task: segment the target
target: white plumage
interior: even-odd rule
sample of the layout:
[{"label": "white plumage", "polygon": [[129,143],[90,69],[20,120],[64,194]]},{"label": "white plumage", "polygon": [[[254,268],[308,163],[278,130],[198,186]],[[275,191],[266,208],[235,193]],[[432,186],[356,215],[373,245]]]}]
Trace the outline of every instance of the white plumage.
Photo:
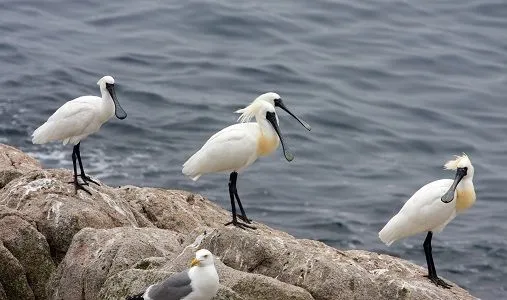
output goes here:
[{"label": "white plumage", "polygon": [[[266,113],[269,112],[274,114],[276,118],[276,125],[278,125],[278,119],[273,105],[265,99],[279,96],[274,93],[267,93],[260,96],[247,107],[241,110],[243,113],[240,117],[241,123],[232,125],[221,130],[210,137],[202,147],[183,164],[182,173],[192,178],[194,181],[204,174],[216,172],[240,172],[253,163],[258,157],[268,155],[277,149],[280,141],[277,131],[272,123],[266,119]],[[289,161],[293,159],[293,155],[285,150],[285,145],[281,145],[284,147],[284,153]],[[253,116],[256,120],[255,124],[248,122]]]},{"label": "white plumage", "polygon": [[407,201],[398,214],[395,215],[384,227],[379,234],[380,239],[388,246],[397,240],[414,235],[418,233],[430,231],[439,232],[457,215],[454,203],[443,203],[440,199],[449,189],[454,181],[450,179],[443,179],[429,183],[421,188]]},{"label": "white plumage", "polygon": [[[183,164],[182,173],[190,177],[195,181],[204,174],[216,172],[230,172],[229,190],[233,215],[232,224],[241,227],[254,228],[238,222],[236,218],[234,197],[237,201],[244,221],[250,223],[244,211],[237,193],[236,184],[238,172],[242,171],[253,163],[259,157],[268,155],[275,151],[281,142],[285,157],[289,162],[295,157],[289,152],[284,143],[278,124],[278,120],[273,103],[282,108],[292,115],[304,126],[309,128],[309,126],[294,115],[285,107],[278,94],[274,93],[267,93],[258,97],[248,106],[238,111],[242,113],[239,119],[242,123],[229,126],[211,136],[203,146]],[[256,123],[247,122],[255,116]]]},{"label": "white plumage", "polygon": [[[214,134],[202,147],[202,148],[193,155],[184,163],[182,173],[190,177],[195,181],[204,174],[215,172],[240,172],[253,163],[259,156],[257,149],[259,139],[262,135],[261,126],[257,123],[242,123],[229,126]],[[273,150],[278,147],[278,138],[276,137],[273,144]],[[271,131],[269,135],[274,135]]]},{"label": "white plumage", "polygon": [[67,143],[76,144],[90,134],[98,131],[100,127],[105,121],[98,118],[98,113],[100,113],[100,106],[96,105],[100,103],[101,98],[92,96],[83,96],[66,103],[62,106],[42,125],[34,131],[32,141],[35,144],[42,144],[53,141],[62,140],[65,146]]},{"label": "white plumage", "polygon": [[445,168],[451,170],[456,170],[456,175],[454,180],[448,179],[443,179],[431,182],[422,187],[408,200],[397,214],[393,217],[388,222],[379,233],[379,238],[388,246],[398,240],[423,232],[427,232],[427,236],[423,244],[425,252],[428,268],[428,277],[432,282],[445,288],[452,287],[437,276],[436,270],[433,261],[431,243],[433,233],[441,232],[449,222],[453,220],[459,213],[463,212],[472,206],[475,202],[476,197],[473,182],[474,168],[467,155],[463,154],[450,161],[445,164]]},{"label": "white plumage", "polygon": [[75,145],[85,138],[89,135],[98,131],[102,125],[114,115],[116,108],[117,117],[121,119],[125,118],[126,114],[107,89],[106,84],[114,84],[114,79],[110,76],[105,76],[97,82],[100,87],[102,97],[92,96],[83,96],[67,102],[58,109],[45,123],[35,130],[31,137],[34,144],[42,144],[53,141],[62,140],[64,145],[70,143]]},{"label": "white plumage", "polygon": [[[47,121],[35,130],[32,135],[32,142],[35,144],[42,144],[53,141],[63,141],[64,146],[69,143],[74,145],[72,156],[74,171],[74,183],[76,190],[79,189],[91,194],[83,185],[88,185],[88,182],[97,183],[84,173],[80,152],[80,142],[89,135],[98,131],[105,122],[115,115],[120,119],[124,119],[127,115],[120,105],[116,97],[114,86],[114,79],[110,76],[104,76],[96,83],[100,86],[101,97],[91,96],[83,96],[67,102],[49,117]],[[77,167],[76,163],[78,161],[81,172],[80,176],[84,182],[83,184],[79,183],[77,179]]]}]

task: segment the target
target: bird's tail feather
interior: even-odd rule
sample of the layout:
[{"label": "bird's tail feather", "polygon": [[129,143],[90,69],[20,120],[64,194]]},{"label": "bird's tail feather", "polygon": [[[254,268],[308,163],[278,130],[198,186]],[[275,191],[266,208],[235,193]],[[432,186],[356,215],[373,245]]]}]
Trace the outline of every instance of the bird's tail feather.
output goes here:
[{"label": "bird's tail feather", "polygon": [[184,163],[183,166],[182,173],[187,176],[188,176],[194,181],[198,180],[201,175],[203,175],[198,171],[199,152],[197,152]]},{"label": "bird's tail feather", "polygon": [[49,142],[50,130],[48,129],[50,129],[47,122],[46,122],[35,130],[32,135],[32,143],[35,144],[43,144]]},{"label": "bird's tail feather", "polygon": [[143,296],[144,294],[144,292],[141,293],[136,295],[131,296],[127,296],[126,299],[127,300],[144,300]]},{"label": "bird's tail feather", "polygon": [[389,246],[396,241],[407,236],[407,234],[404,230],[406,226],[403,226],[402,216],[396,215],[389,220],[389,221],[383,228],[379,233],[379,237],[382,241],[384,243]]},{"label": "bird's tail feather", "polygon": [[[32,144],[44,144],[53,141],[64,139],[62,144],[66,145],[69,141],[75,144],[80,141],[78,140],[82,138],[81,136],[75,137],[72,136],[67,138],[69,130],[63,130],[55,128],[55,122],[48,121],[43,124],[34,131],[32,135]],[[77,142],[74,142],[75,139]]]}]

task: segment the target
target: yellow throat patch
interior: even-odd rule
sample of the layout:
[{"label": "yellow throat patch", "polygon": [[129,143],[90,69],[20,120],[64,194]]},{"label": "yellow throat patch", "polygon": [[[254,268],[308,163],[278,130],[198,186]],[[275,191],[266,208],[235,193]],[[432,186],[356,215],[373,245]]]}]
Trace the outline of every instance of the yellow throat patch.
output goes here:
[{"label": "yellow throat patch", "polygon": [[274,151],[278,146],[279,142],[277,136],[275,135],[268,137],[261,133],[261,135],[258,140],[257,143],[257,154],[260,156],[264,156],[268,155]]},{"label": "yellow throat patch", "polygon": [[472,188],[466,188],[468,189],[461,190],[457,190],[456,209],[459,212],[465,210],[469,208],[475,203],[476,197],[475,190]]}]

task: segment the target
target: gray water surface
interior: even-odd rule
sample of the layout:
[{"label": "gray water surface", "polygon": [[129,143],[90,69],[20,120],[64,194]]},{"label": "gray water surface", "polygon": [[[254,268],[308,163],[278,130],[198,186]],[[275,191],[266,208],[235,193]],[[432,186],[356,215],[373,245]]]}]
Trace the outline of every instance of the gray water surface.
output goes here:
[{"label": "gray water surface", "polygon": [[484,299],[505,299],[507,286],[507,183],[507,2],[500,0],[468,1],[352,1],[281,0],[272,2],[222,0],[218,1],[67,1],[3,0],[0,5],[0,142],[11,144],[39,158],[46,167],[72,168],[71,147],[58,144],[32,145],[29,135],[66,101],[82,95],[100,95],[95,82],[106,73],[116,78],[117,95],[129,117],[122,121],[114,119],[82,143],[83,160],[89,173],[111,186],[130,184],[190,190],[202,194],[229,210],[226,174],[205,175],[195,183],[181,174],[181,164],[216,131],[237,121],[233,111],[244,106],[264,91],[277,91],[289,107],[314,127],[310,133],[283,111],[279,111],[281,127],[296,158],[292,163],[286,162],[279,148],[274,155],[262,158],[239,176],[238,189],[249,217],[302,238],[317,239],[337,248],[371,250],[403,257],[424,266],[423,233],[386,247],[379,240],[376,233],[420,186],[437,179],[455,176],[441,166],[455,154],[468,153],[475,167],[476,205],[450,223],[444,231],[433,239],[433,252],[438,273]]}]

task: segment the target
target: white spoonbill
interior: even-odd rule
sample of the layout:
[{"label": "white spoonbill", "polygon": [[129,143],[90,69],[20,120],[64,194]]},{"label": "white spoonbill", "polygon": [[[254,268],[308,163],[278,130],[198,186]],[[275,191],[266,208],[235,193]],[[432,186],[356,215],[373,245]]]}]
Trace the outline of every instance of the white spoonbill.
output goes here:
[{"label": "white spoonbill", "polygon": [[197,251],[195,257],[191,262],[191,267],[188,269],[173,275],[160,283],[149,286],[146,291],[136,295],[126,297],[126,300],[211,300],[217,294],[219,286],[219,278],[214,263],[214,259],[212,253],[208,250],[202,249]]},{"label": "white spoonbill", "polygon": [[[114,78],[110,76],[104,76],[96,83],[100,86],[101,97],[91,96],[83,96],[67,102],[58,109],[45,123],[35,130],[31,137],[34,144],[42,144],[53,141],[62,140],[64,145],[70,143],[74,145],[73,150],[72,157],[74,172],[74,183],[76,190],[80,189],[91,195],[91,193],[82,185],[88,185],[88,182],[97,183],[85,174],[82,163],[80,153],[80,141],[89,135],[98,131],[102,125],[114,115],[120,119],[125,119],[127,115],[118,102],[115,92]],[[84,180],[82,184],[78,182],[76,160],[78,161],[81,172],[80,177]]]},{"label": "white spoonbill", "polygon": [[[282,133],[279,128],[275,107],[271,104],[276,100],[281,101],[279,96],[274,93],[267,93],[260,96],[244,109],[240,110],[241,114],[240,119],[243,123],[235,124],[225,128],[212,136],[202,147],[183,164],[182,173],[190,177],[195,181],[203,174],[217,172],[230,172],[229,187],[229,194],[231,202],[232,216],[232,221],[224,225],[232,224],[241,228],[255,228],[237,220],[235,201],[236,199],[241,212],[240,218],[247,223],[252,223],[247,217],[240,200],[236,186],[238,174],[254,162],[261,156],[267,156],[277,149],[281,141],[284,156],[288,161],[292,161],[294,157],[288,150],[284,142]],[[255,116],[256,122],[246,122]]]},{"label": "white spoonbill", "polygon": [[445,288],[450,288],[451,286],[437,276],[435,266],[433,261],[431,243],[433,232],[437,233],[442,231],[447,224],[456,217],[457,214],[463,212],[469,208],[475,203],[476,197],[473,183],[474,169],[467,155],[463,154],[448,162],[444,165],[445,169],[452,170],[456,170],[455,180],[441,179],[427,184],[418,190],[404,205],[401,209],[384,227],[379,233],[380,239],[388,246],[397,240],[423,232],[428,232],[423,245],[428,268],[428,277],[432,282]]}]

